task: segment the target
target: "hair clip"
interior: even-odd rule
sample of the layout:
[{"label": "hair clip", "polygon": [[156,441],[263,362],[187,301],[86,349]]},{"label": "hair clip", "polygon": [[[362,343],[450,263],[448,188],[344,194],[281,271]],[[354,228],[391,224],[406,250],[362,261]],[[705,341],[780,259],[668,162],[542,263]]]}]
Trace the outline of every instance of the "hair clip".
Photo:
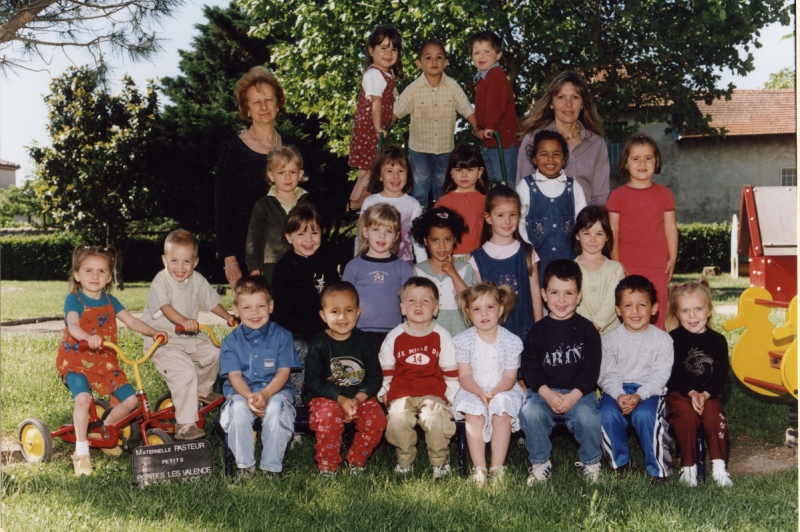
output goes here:
[{"label": "hair clip", "polygon": [[440,218],[447,220],[449,217],[449,213],[443,212],[437,212],[436,215]]}]

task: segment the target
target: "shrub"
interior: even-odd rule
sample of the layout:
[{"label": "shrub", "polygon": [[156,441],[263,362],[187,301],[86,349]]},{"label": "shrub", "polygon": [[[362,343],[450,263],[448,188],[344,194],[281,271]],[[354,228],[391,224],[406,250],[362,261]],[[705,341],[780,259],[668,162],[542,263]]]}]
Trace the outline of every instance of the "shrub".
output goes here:
[{"label": "shrub", "polygon": [[724,271],[729,269],[730,260],[731,232],[731,225],[727,223],[713,223],[707,224],[693,223],[691,224],[678,224],[679,240],[678,260],[676,266],[676,273],[694,273],[701,272],[704,266],[718,266]]}]

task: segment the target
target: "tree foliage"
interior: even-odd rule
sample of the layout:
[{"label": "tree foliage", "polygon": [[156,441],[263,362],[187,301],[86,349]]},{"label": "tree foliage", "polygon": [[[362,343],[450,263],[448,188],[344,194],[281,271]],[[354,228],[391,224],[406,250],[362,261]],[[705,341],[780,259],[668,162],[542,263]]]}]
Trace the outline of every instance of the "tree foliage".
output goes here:
[{"label": "tree foliage", "polygon": [[796,81],[796,72],[793,68],[787,67],[775,73],[770,74],[769,79],[763,86],[767,89],[795,89]]},{"label": "tree foliage", "polygon": [[503,38],[503,60],[516,94],[520,114],[557,73],[567,69],[577,70],[589,81],[604,122],[615,122],[620,115],[633,112],[637,122],[662,121],[681,132],[690,129],[711,132],[707,117],[698,116],[691,101],[729,97],[734,87],[718,88],[720,67],[742,75],[753,70],[753,55],[740,56],[738,48],[759,47],[758,30],[773,22],[789,23],[789,7],[781,0],[742,2],[738,0],[689,1],[637,0],[622,3],[615,0],[508,2],[465,0],[432,3],[427,0],[379,0],[371,3],[352,0],[240,0],[256,24],[255,36],[291,35],[273,47],[273,59],[290,95],[289,110],[324,119],[323,131],[335,153],[347,154],[355,103],[364,62],[366,37],[377,23],[393,23],[404,36],[403,63],[409,78],[420,74],[413,64],[419,44],[431,36],[446,40],[450,63],[447,73],[469,88],[474,72],[466,45],[470,34],[490,28]]},{"label": "tree foliage", "polygon": [[[50,216],[58,227],[78,234],[89,242],[99,245],[113,244],[123,255],[128,242],[127,225],[130,221],[147,217],[153,211],[155,200],[150,190],[153,171],[147,156],[159,113],[157,97],[151,85],[142,96],[129,76],[123,78],[121,92],[117,95],[109,95],[97,72],[86,67],[77,68],[71,67],[60,77],[54,78],[50,86],[51,92],[45,99],[50,119],[47,129],[52,141],[52,147],[32,147],[29,152],[36,164],[35,173],[38,183],[37,195],[44,201],[46,214]],[[121,261],[117,272],[121,272]]]},{"label": "tree foliage", "polygon": [[0,225],[7,226],[15,223],[15,217],[20,216],[28,218],[26,223],[31,223],[35,217],[41,216],[43,209],[43,205],[41,199],[37,198],[35,189],[32,181],[28,180],[20,188],[13,184],[7,189],[0,189]]},{"label": "tree foliage", "polygon": [[182,0],[3,0],[0,6],[0,70],[27,68],[38,57],[48,64],[47,51],[58,48],[78,48],[87,50],[100,64],[104,52],[124,53],[134,60],[147,57],[159,50],[154,28],[159,18],[171,15],[174,8],[183,4]]}]

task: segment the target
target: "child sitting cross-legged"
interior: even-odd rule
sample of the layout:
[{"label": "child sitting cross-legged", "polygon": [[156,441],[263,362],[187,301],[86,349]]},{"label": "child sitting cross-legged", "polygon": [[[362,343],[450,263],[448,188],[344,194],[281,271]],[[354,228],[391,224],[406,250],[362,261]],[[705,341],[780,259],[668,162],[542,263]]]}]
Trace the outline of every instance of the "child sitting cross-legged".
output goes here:
[{"label": "child sitting cross-legged", "polygon": [[615,311],[622,318],[623,324],[602,337],[602,363],[598,383],[603,392],[599,405],[603,430],[602,447],[604,455],[621,476],[627,474],[631,459],[628,447],[627,427],[633,425],[639,438],[644,453],[647,472],[654,487],[662,486],[671,472],[672,461],[669,449],[670,436],[665,397],[666,386],[673,367],[673,340],[668,334],[649,322],[658,311],[657,294],[652,282],[640,275],[630,275],[618,283],[615,293]]},{"label": "child sitting cross-legged", "polygon": [[231,332],[223,341],[220,358],[220,375],[226,379],[222,389],[226,399],[220,414],[220,424],[228,436],[228,444],[234,455],[238,469],[238,476],[246,476],[255,471],[255,444],[252,424],[258,416],[263,419],[261,437],[263,447],[259,468],[274,477],[280,477],[283,459],[288,443],[292,438],[295,418],[294,391],[289,380],[291,371],[300,369],[301,364],[293,343],[291,333],[270,320],[273,303],[268,283],[263,277],[254,275],[241,277],[234,287],[234,302],[239,314],[241,326]]},{"label": "child sitting cross-legged", "polygon": [[448,444],[456,429],[449,406],[452,403],[459,388],[454,346],[450,334],[432,320],[438,311],[438,289],[431,280],[420,277],[412,277],[402,286],[400,308],[407,321],[391,331],[384,340],[379,356],[383,374],[383,385],[378,397],[388,406],[388,425],[385,438],[397,448],[397,460],[396,473],[405,474],[410,472],[416,455],[417,434],[414,428],[418,423],[423,428],[434,479],[438,480],[450,472]]},{"label": "child sitting cross-legged", "polygon": [[597,406],[596,386],[601,364],[601,340],[598,331],[590,321],[575,312],[581,297],[581,270],[577,263],[564,259],[555,259],[545,268],[544,283],[541,293],[550,310],[549,315],[533,325],[525,340],[521,363],[522,374],[528,388],[527,399],[520,414],[521,425],[526,435],[525,443],[531,465],[527,485],[548,480],[551,469],[550,455],[552,448],[550,434],[558,416],[563,418],[579,444],[579,465],[586,479],[592,482],[599,481],[601,466],[601,421]]},{"label": "child sitting cross-legged", "polygon": [[346,457],[350,472],[357,473],[364,470],[366,461],[380,441],[387,424],[386,416],[375,398],[381,386],[382,377],[377,348],[367,334],[355,328],[360,312],[359,297],[355,287],[349,282],[334,282],[324,289],[320,298],[321,310],[319,314],[327,325],[327,329],[315,335],[311,341],[306,361],[306,396],[310,410],[309,427],[316,432],[315,456],[320,474],[331,474],[337,471],[341,459],[340,451],[345,423],[356,421],[356,435]]}]

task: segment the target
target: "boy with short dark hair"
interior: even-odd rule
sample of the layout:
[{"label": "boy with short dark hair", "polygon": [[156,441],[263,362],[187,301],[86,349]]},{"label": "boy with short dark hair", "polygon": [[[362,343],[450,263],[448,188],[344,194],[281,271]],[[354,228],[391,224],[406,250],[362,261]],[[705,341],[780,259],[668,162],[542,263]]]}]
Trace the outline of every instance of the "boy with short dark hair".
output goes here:
[{"label": "boy with short dark hair", "polygon": [[455,425],[449,408],[459,388],[455,349],[450,333],[432,320],[438,312],[438,289],[431,280],[420,277],[412,277],[404,285],[400,293],[401,311],[407,321],[391,331],[384,341],[379,355],[383,374],[383,386],[378,396],[388,407],[388,425],[385,438],[397,448],[397,465],[394,471],[401,474],[410,472],[416,453],[417,434],[414,428],[418,423],[426,434],[425,438],[434,479],[438,480],[450,472],[448,444],[455,431]]},{"label": "boy with short dark hair", "polygon": [[288,443],[292,437],[295,418],[294,391],[289,380],[291,371],[300,369],[301,364],[293,343],[291,333],[270,320],[273,303],[268,283],[262,276],[252,275],[241,277],[234,287],[234,303],[239,313],[241,326],[231,332],[223,341],[220,359],[220,375],[226,379],[222,389],[226,399],[221,411],[220,424],[228,435],[228,444],[234,455],[240,476],[246,476],[255,471],[255,445],[252,425],[257,416],[263,418],[261,436],[263,447],[259,468],[274,477],[279,477],[282,470],[282,462]]},{"label": "boy with short dark hair", "polygon": [[580,463],[585,478],[593,483],[599,480],[601,465],[601,423],[595,391],[601,363],[601,340],[598,331],[590,321],[575,312],[581,298],[582,274],[579,265],[572,260],[558,259],[549,263],[544,272],[544,287],[541,294],[550,311],[549,315],[534,324],[526,337],[521,358],[521,372],[528,388],[527,398],[520,413],[521,426],[526,435],[525,444],[532,464],[527,482],[529,486],[548,479],[551,471],[550,455],[552,447],[550,436],[556,417],[564,418],[579,444]]},{"label": "boy with short dark hair", "polygon": [[[220,350],[211,341],[207,335],[201,333],[191,336],[175,334],[175,325],[182,325],[187,333],[197,333],[199,329],[198,317],[200,310],[209,311],[225,320],[229,326],[233,326],[235,318],[220,304],[221,297],[202,275],[194,270],[199,262],[197,240],[189,231],[175,230],[165,238],[163,259],[164,269],[156,275],[151,284],[141,320],[154,328],[167,331],[169,335],[169,341],[167,345],[156,350],[152,357],[153,363],[168,385],[175,410],[176,425],[175,440],[195,440],[205,437],[205,432],[196,425],[199,420],[198,401],[209,404],[222,397],[211,389],[218,375]],[[143,335],[145,352],[152,346],[153,338]]]},{"label": "boy with short dark hair", "polygon": [[665,398],[666,386],[672,370],[674,356],[672,339],[667,333],[650,324],[650,318],[658,312],[655,286],[643,276],[631,275],[620,281],[615,291],[615,311],[623,319],[623,325],[606,334],[602,339],[603,355],[599,383],[603,392],[599,406],[603,429],[602,449],[613,468],[623,475],[628,472],[630,461],[626,428],[633,424],[643,449],[647,471],[653,486],[662,485],[670,474],[672,461],[669,449],[670,440]]},{"label": "boy with short dark hair", "polygon": [[307,400],[310,412],[309,427],[316,432],[315,456],[320,474],[331,474],[337,471],[341,459],[340,454],[344,424],[352,421],[356,421],[356,433],[346,457],[350,472],[357,473],[364,470],[366,461],[380,441],[387,424],[386,416],[375,398],[381,386],[382,376],[377,350],[369,336],[355,327],[360,311],[358,292],[350,282],[335,282],[325,287],[320,298],[321,309],[319,313],[328,328],[312,338],[306,360],[306,380]]},{"label": "boy with short dark hair", "polygon": [[475,77],[475,110],[478,127],[477,135],[483,142],[483,156],[485,161],[487,176],[496,181],[500,181],[502,177],[498,147],[494,134],[495,130],[500,133],[507,179],[512,180],[516,174],[517,159],[520,142],[517,136],[519,129],[515,106],[513,89],[499,62],[502,56],[502,41],[493,31],[482,31],[472,36],[468,43],[473,63],[479,72]]}]

